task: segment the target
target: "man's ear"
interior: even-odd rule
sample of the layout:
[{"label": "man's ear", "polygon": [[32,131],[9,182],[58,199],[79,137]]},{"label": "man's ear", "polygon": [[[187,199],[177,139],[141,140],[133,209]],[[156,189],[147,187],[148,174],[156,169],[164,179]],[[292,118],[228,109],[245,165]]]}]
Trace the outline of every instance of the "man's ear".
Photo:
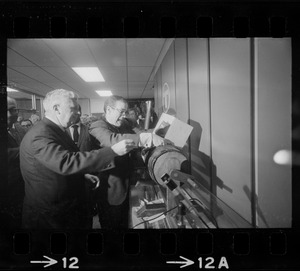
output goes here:
[{"label": "man's ear", "polygon": [[53,110],[56,112],[60,113],[60,109],[58,104],[54,104],[56,105],[53,105]]}]

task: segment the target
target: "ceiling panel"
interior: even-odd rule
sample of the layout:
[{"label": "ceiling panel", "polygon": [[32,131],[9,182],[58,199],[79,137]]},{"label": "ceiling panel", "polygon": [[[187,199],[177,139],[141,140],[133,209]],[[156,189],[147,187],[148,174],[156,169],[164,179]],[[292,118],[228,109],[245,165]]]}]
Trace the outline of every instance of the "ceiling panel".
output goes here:
[{"label": "ceiling panel", "polygon": [[[16,52],[21,56],[29,61],[34,65],[39,66],[65,66],[64,62],[62,62],[60,58],[46,45],[43,39],[14,39],[12,40],[8,40],[8,48]],[[11,61],[14,63],[19,61],[18,58],[15,62],[14,59],[8,59],[8,64],[11,65]],[[16,63],[15,66],[21,66]]]},{"label": "ceiling panel", "polygon": [[128,51],[128,65],[131,66],[135,66],[139,67],[148,66],[153,67],[158,57],[165,40],[163,39],[130,39],[127,41]]},{"label": "ceiling panel", "polygon": [[128,67],[128,78],[130,82],[142,82],[146,83],[148,80],[151,74],[152,68],[152,66],[147,67],[143,66],[145,67]]},{"label": "ceiling panel", "polygon": [[126,82],[127,78],[126,73],[126,66],[118,66],[114,67],[110,66],[99,66],[99,70],[100,70],[106,82],[107,81],[113,81],[122,82]]},{"label": "ceiling panel", "polygon": [[52,89],[53,88],[49,85],[47,85],[47,82],[40,82],[34,78],[29,78],[29,77],[14,70],[10,69],[7,70],[7,75],[9,79],[8,82],[8,86],[21,90],[24,88],[21,86],[24,86],[30,89],[34,92],[41,90],[42,92],[43,90],[48,91]]},{"label": "ceiling panel", "polygon": [[97,64],[87,45],[84,39],[66,39],[62,40],[58,39],[45,39],[45,43],[57,56],[63,62],[70,67],[92,67],[97,66]]},{"label": "ceiling panel", "polygon": [[[20,90],[31,91],[36,94],[44,95],[49,91],[56,88],[64,88],[75,91],[82,98],[87,98],[94,99],[99,97],[94,90],[110,90],[115,94],[123,96],[126,98],[140,98],[142,94],[149,96],[152,91],[153,66],[156,64],[158,58],[162,58],[161,53],[166,41],[165,39],[51,39],[10,39],[8,42],[7,60],[8,76],[8,85],[13,86]],[[71,68],[73,66],[98,66],[106,82],[88,83],[82,80]]]},{"label": "ceiling panel", "polygon": [[39,82],[44,82],[48,85],[52,86],[52,84],[58,81],[60,81],[59,78],[58,78],[44,70],[39,67],[15,67],[14,70],[18,73],[22,74],[27,77],[31,79],[33,79]]},{"label": "ceiling panel", "polygon": [[12,67],[24,67],[29,66],[27,67],[34,66],[36,65],[22,56],[18,54],[19,53],[13,50],[8,48],[7,53],[7,58],[9,61],[9,65]]},{"label": "ceiling panel", "polygon": [[145,88],[145,84],[138,82],[130,82],[129,87],[130,91],[130,95],[131,97],[134,96],[137,98],[144,98],[146,92],[153,92],[153,93],[151,96],[154,97],[154,93],[153,91],[152,88],[153,84],[149,83]]},{"label": "ceiling panel", "polygon": [[88,97],[87,93],[83,93],[81,91],[88,88],[86,87],[90,86],[76,74],[73,70],[66,67],[61,68],[61,67],[55,68],[57,67],[45,67],[45,70],[54,76],[54,78],[57,78],[58,83],[60,82],[64,82],[68,89],[72,88],[72,89],[77,91],[78,93],[82,93],[82,94],[81,98],[86,98]]},{"label": "ceiling panel", "polygon": [[121,66],[126,67],[126,44],[125,39],[87,39],[86,42],[92,53],[99,67],[100,66],[108,66],[117,67]]},{"label": "ceiling panel", "polygon": [[136,88],[140,88],[138,89],[143,90],[145,88],[146,84],[145,82],[136,82],[130,81],[129,84],[128,83],[130,89]]},{"label": "ceiling panel", "polygon": [[128,98],[154,98],[154,94],[153,91],[145,91],[141,97],[141,92],[137,90],[132,90],[130,93],[129,97]]}]

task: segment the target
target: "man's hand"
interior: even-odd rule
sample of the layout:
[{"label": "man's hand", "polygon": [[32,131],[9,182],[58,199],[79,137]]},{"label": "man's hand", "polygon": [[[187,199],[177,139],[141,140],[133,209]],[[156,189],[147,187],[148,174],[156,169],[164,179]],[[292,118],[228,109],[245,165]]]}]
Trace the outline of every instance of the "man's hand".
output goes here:
[{"label": "man's hand", "polygon": [[174,145],[173,142],[167,139],[161,137],[155,134],[152,134],[152,145],[156,147],[158,146],[167,145]]},{"label": "man's hand", "polygon": [[89,184],[93,187],[92,190],[94,190],[98,188],[100,184],[100,181],[98,177],[94,175],[90,174],[85,174],[84,176],[86,180],[90,182]]},{"label": "man's hand", "polygon": [[137,147],[134,142],[134,141],[130,139],[126,139],[117,143],[111,147],[114,152],[120,156],[122,156],[126,154]]},{"label": "man's hand", "polygon": [[169,140],[161,137],[155,134],[153,134],[152,143],[154,146],[169,145],[173,145],[173,143]]},{"label": "man's hand", "polygon": [[141,133],[140,136],[140,145],[146,148],[150,148],[154,146],[155,147],[163,145],[173,145],[173,143],[169,140],[161,137],[155,134],[149,133]]}]

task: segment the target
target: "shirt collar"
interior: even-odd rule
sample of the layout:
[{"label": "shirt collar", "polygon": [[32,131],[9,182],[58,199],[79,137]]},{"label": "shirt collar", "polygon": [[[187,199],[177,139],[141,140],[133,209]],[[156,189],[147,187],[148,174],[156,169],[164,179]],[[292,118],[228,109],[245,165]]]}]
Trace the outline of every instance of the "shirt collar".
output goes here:
[{"label": "shirt collar", "polygon": [[57,123],[58,122],[49,116],[45,116],[45,118],[46,118],[53,122],[54,123],[64,132],[66,131],[66,129]]}]

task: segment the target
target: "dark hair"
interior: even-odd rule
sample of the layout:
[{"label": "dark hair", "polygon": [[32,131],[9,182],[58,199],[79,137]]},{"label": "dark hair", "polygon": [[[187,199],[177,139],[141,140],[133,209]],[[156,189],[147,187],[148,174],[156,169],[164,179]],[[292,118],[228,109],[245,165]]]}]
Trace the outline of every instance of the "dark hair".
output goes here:
[{"label": "dark hair", "polygon": [[137,110],[133,107],[132,107],[127,110],[128,112],[133,111],[134,111],[137,116],[138,114]]},{"label": "dark hair", "polygon": [[106,113],[107,106],[113,107],[113,105],[114,107],[117,101],[121,101],[127,104],[127,101],[122,97],[117,95],[113,95],[111,96],[110,96],[105,100],[104,105],[104,112]]}]

